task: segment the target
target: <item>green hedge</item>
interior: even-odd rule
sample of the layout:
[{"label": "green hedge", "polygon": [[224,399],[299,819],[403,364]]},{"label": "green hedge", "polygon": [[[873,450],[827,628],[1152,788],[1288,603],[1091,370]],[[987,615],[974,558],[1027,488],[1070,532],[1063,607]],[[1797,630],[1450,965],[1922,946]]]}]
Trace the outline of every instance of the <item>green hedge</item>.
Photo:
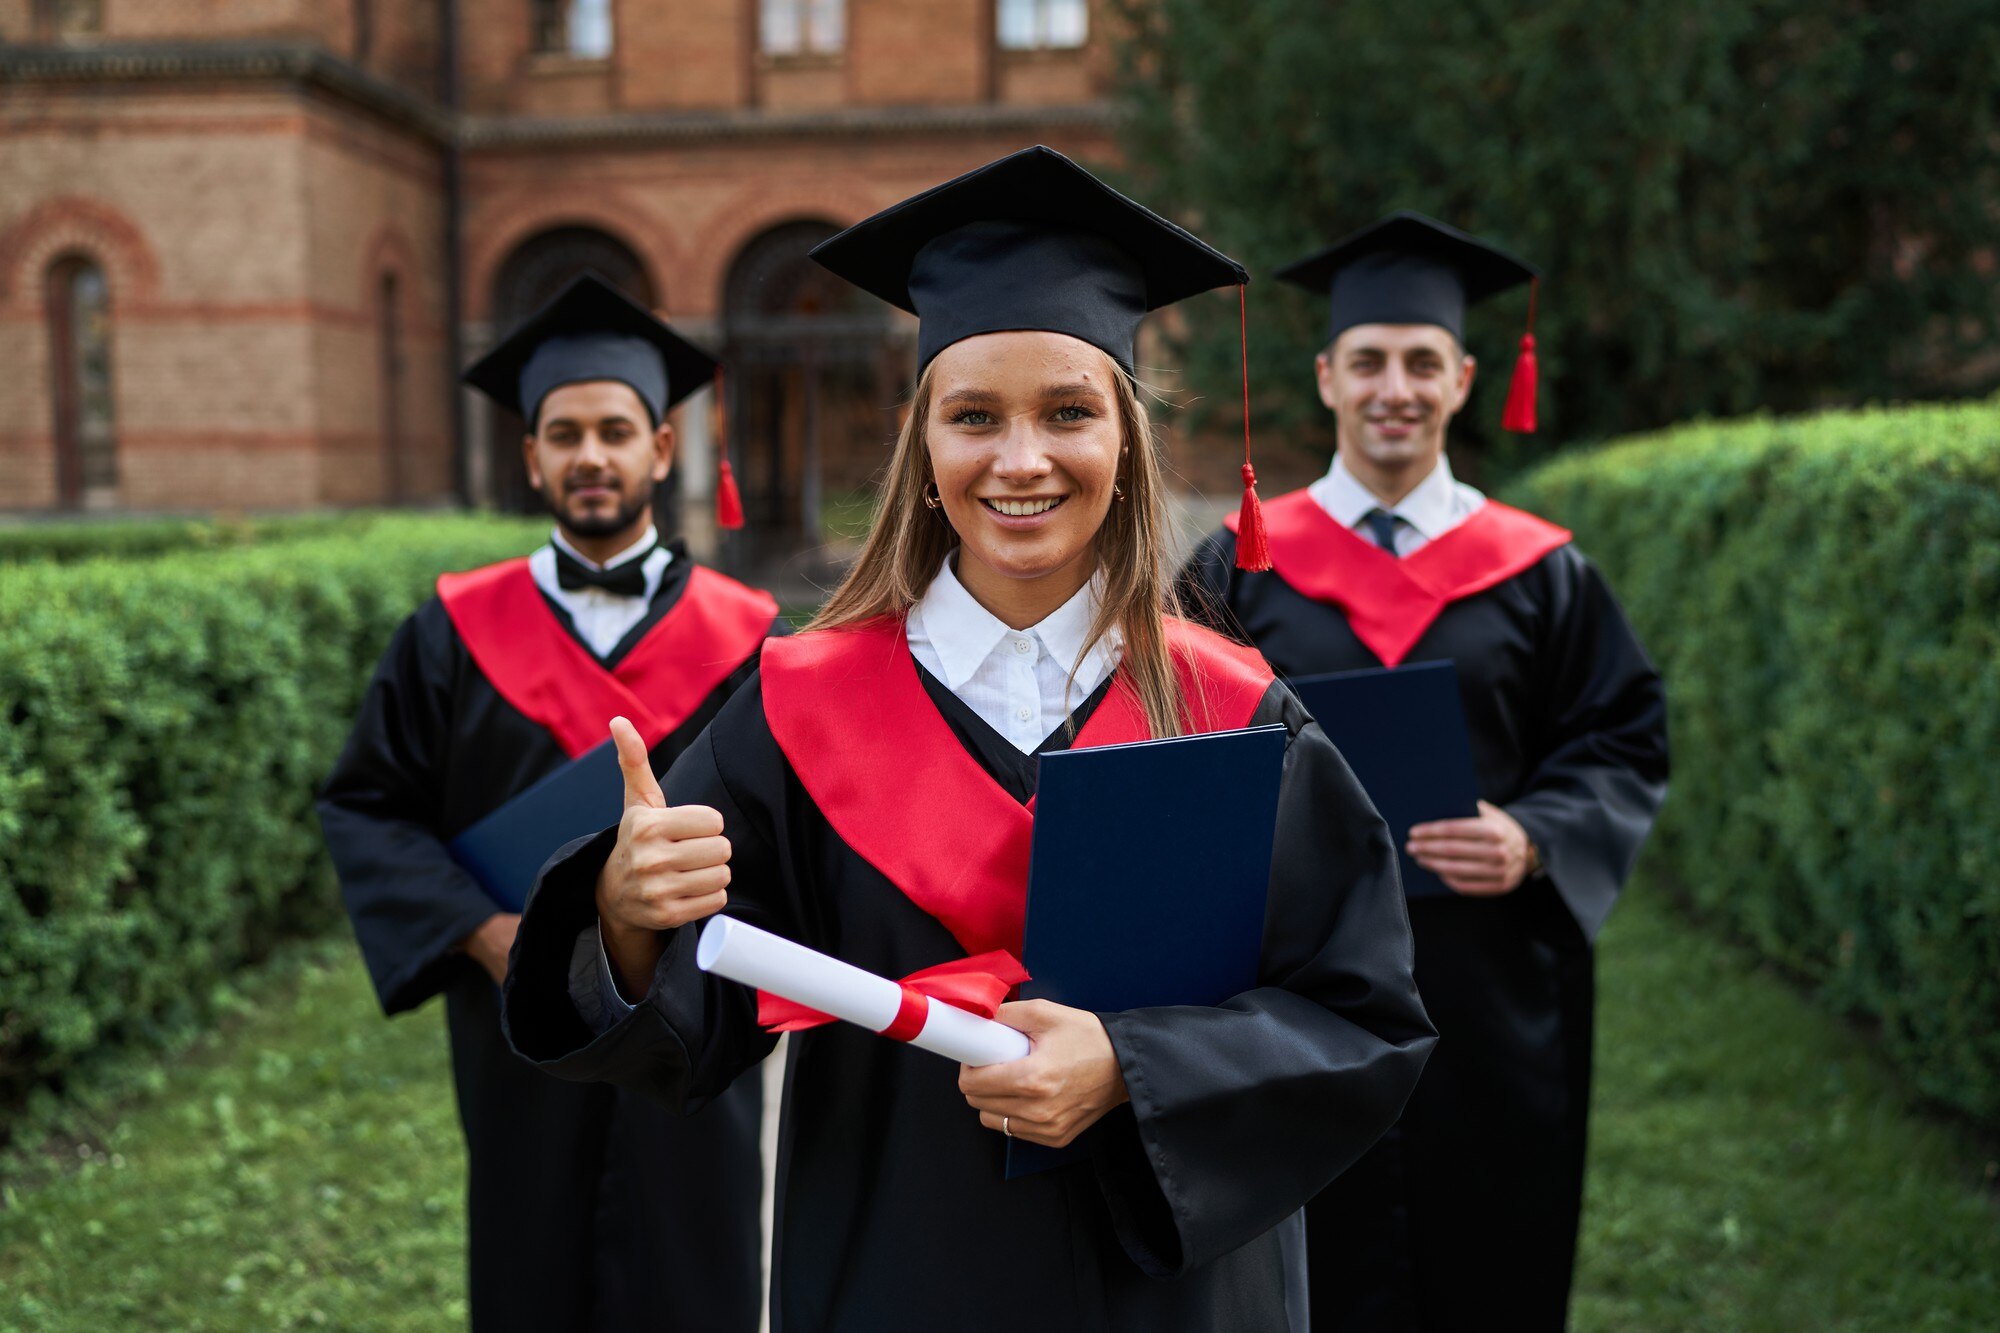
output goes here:
[{"label": "green hedge", "polygon": [[2000,1118],[2000,406],[1990,402],[1689,426],[1557,461],[1523,477],[1509,497],[1576,529],[1581,547],[1606,569],[1669,682],[1674,746],[1673,791],[1648,860],[1705,913],[1722,920],[1783,966],[1811,978],[1840,1010],[1880,1019],[1887,1049],[1925,1096],[1990,1123]]},{"label": "green hedge", "polygon": [[375,511],[338,512],[249,518],[235,517],[29,521],[0,526],[0,566],[36,562],[73,563],[86,560],[150,558],[182,551],[216,550],[334,535],[361,535],[379,521],[404,521]]},{"label": "green hedge", "polygon": [[439,571],[487,562],[533,547],[541,524],[439,515],[371,519],[361,532],[126,562],[21,565],[0,572],[0,1109],[8,1108],[104,1043],[146,1042],[206,1016],[211,996],[229,973],[287,936],[323,929],[340,913],[310,802],[347,731],[366,675],[395,625],[427,593]]}]

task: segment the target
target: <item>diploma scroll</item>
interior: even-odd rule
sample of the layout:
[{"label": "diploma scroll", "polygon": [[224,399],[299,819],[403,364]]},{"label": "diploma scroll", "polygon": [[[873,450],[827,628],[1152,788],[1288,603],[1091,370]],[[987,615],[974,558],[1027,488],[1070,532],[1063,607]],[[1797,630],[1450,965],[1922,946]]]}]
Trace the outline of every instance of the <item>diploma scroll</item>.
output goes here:
[{"label": "diploma scroll", "polygon": [[[895,1025],[907,1002],[904,986],[730,917],[715,917],[703,928],[695,954],[700,969],[759,989],[827,1015],[882,1033]],[[976,1066],[1009,1062],[1027,1055],[1032,1045],[1022,1032],[940,1001],[927,1001],[923,1024],[908,1043],[958,1062]]]}]

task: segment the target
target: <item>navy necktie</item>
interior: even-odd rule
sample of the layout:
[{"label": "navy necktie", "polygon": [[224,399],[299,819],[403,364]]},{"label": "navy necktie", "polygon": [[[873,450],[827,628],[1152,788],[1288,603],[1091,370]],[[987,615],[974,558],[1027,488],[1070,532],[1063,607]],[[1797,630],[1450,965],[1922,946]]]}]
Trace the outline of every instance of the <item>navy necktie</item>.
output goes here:
[{"label": "navy necktie", "polygon": [[556,570],[558,586],[567,592],[593,586],[613,594],[631,597],[644,597],[647,583],[644,567],[647,554],[606,569],[595,568],[556,546]]},{"label": "navy necktie", "polygon": [[1393,557],[1399,556],[1396,544],[1396,535],[1398,528],[1405,520],[1393,514],[1376,507],[1362,517],[1378,546]]}]

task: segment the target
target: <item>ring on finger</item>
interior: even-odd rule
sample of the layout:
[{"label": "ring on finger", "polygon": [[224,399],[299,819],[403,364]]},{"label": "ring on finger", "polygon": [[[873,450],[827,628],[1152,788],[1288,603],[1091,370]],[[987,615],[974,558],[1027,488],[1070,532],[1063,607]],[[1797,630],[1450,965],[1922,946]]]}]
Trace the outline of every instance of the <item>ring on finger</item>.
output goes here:
[{"label": "ring on finger", "polygon": [[1011,1138],[1010,1116],[1003,1115],[1002,1124],[1002,1131],[1004,1136]]}]

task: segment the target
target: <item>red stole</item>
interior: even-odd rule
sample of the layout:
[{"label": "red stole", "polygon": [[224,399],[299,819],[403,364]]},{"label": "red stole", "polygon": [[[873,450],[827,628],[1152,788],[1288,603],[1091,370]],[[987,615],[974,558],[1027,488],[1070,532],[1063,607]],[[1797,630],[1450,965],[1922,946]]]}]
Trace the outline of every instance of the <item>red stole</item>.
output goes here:
[{"label": "red stole", "polygon": [[[1341,609],[1358,639],[1389,667],[1398,665],[1448,605],[1489,589],[1522,572],[1571,539],[1570,532],[1522,511],[1490,500],[1463,523],[1405,557],[1396,558],[1336,521],[1303,489],[1277,498],[1263,505],[1274,573],[1301,594]],[[1236,525],[1232,517],[1224,522],[1233,531]]]},{"label": "red stole", "polygon": [[[1004,791],[963,747],[925,691],[910,653],[901,618],[884,618],[858,626],[771,640],[764,645],[761,669],[764,708],[771,732],[807,791],[842,840],[921,908],[946,926],[969,956],[1002,949],[1018,957],[1022,944],[1034,812]],[[1245,727],[1274,679],[1260,655],[1195,626],[1169,619],[1169,641],[1195,732]],[[1151,735],[1136,693],[1122,672],[1074,741],[1077,747],[1145,740]]]},{"label": "red stole", "polygon": [[700,565],[694,566],[679,600],[613,669],[608,670],[563,627],[532,578],[526,557],[439,578],[438,595],[476,665],[498,692],[523,715],[547,729],[572,759],[609,740],[609,719],[622,715],[631,720],[650,749],[683,723],[726,678],[752,656],[769,631],[778,609],[773,598]]}]

